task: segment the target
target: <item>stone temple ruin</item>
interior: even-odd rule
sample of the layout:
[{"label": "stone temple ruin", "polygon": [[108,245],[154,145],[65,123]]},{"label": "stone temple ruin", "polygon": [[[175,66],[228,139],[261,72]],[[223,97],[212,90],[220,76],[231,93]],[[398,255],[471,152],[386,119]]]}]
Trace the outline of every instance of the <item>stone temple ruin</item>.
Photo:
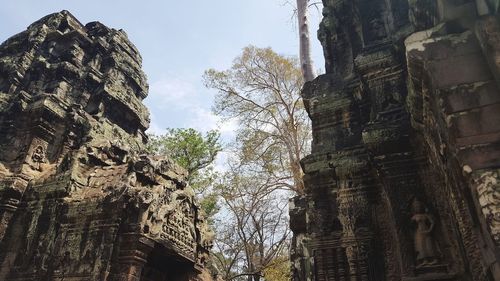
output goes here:
[{"label": "stone temple ruin", "polygon": [[303,96],[313,127],[312,153],[302,161],[306,185],[306,195],[292,199],[291,226],[294,232],[292,259],[294,280],[351,280],[500,280],[500,41],[499,0],[363,0],[358,1],[324,0],[323,20],[318,33],[326,60],[326,74],[305,85]]},{"label": "stone temple ruin", "polygon": [[27,30],[10,38],[0,46],[0,280],[74,280],[144,281],[157,280],[200,280],[207,277],[204,268],[213,237],[194,199],[194,193],[185,182],[186,172],[168,159],[151,157],[144,154],[145,132],[149,122],[148,111],[142,103],[147,94],[148,87],[145,76],[141,69],[141,57],[123,31],[111,29],[98,22],[83,25],[68,12],[64,11],[43,18],[29,26]]},{"label": "stone temple ruin", "polygon": [[[500,25],[499,0],[324,0],[324,17],[318,34],[324,49],[327,73],[304,85],[303,96],[313,127],[312,153],[302,161],[306,186],[305,194],[291,200],[291,227],[294,233],[291,256],[294,281],[351,281],[500,280]],[[0,280],[102,280],[115,281],[199,280],[208,279],[205,267],[213,237],[185,180],[186,172],[168,159],[151,157],[144,153],[148,113],[142,102],[148,93],[139,53],[123,33],[95,22],[83,26],[67,11],[44,17],[0,46]]]}]

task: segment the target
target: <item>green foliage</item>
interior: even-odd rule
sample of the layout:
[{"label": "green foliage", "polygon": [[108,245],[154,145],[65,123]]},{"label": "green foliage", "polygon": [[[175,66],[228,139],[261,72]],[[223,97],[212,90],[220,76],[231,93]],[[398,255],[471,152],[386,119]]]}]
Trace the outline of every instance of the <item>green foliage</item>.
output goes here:
[{"label": "green foliage", "polygon": [[157,155],[165,155],[169,157],[182,167],[186,169],[189,173],[187,179],[190,185],[195,191],[199,197],[202,210],[205,212],[210,222],[212,217],[218,210],[218,197],[210,188],[218,174],[214,170],[212,166],[218,153],[222,150],[222,146],[220,142],[220,133],[215,130],[211,130],[204,135],[200,132],[191,128],[168,128],[166,135],[149,135],[150,139],[147,145],[148,152]]},{"label": "green foliage", "polygon": [[175,162],[187,170],[189,174],[188,180],[193,189],[198,190],[202,189],[212,183],[215,176],[213,170],[210,166],[215,160],[217,155],[222,149],[220,142],[220,133],[215,130],[211,130],[204,135],[192,128],[168,128],[166,134],[158,136],[154,135],[150,135],[150,140],[148,143],[147,150],[152,153],[158,155],[167,155],[172,158]]},{"label": "green foliage", "polygon": [[218,193],[210,192],[204,196],[203,197],[200,202],[201,208],[205,213],[208,218],[210,223],[214,222],[210,219],[219,211],[218,198],[220,197],[216,194]]}]

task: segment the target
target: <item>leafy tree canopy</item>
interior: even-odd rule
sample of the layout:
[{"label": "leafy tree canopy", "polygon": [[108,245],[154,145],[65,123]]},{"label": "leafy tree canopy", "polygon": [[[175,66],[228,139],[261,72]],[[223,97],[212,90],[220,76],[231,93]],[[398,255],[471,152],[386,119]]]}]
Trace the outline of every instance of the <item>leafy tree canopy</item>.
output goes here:
[{"label": "leafy tree canopy", "polygon": [[189,174],[187,179],[190,185],[200,197],[200,203],[202,208],[209,217],[213,215],[218,210],[217,201],[217,196],[211,192],[210,187],[218,175],[213,169],[213,164],[218,154],[222,149],[220,138],[220,133],[216,130],[211,130],[204,134],[192,128],[168,128],[165,135],[150,135],[150,139],[147,146],[147,150],[151,153],[158,155],[166,155],[170,157],[178,164],[187,170]]}]

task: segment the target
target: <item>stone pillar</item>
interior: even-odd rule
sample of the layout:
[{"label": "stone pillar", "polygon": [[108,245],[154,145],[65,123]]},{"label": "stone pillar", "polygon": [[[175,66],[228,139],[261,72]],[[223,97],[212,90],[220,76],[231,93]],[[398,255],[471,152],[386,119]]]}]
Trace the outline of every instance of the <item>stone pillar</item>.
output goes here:
[{"label": "stone pillar", "polygon": [[17,209],[19,204],[19,200],[10,198],[5,196],[4,194],[0,194],[0,280],[4,280],[9,273],[11,269],[16,256],[16,254],[9,253],[7,244],[4,245],[3,240],[8,228],[10,220]]},{"label": "stone pillar", "polygon": [[120,241],[118,258],[112,266],[110,277],[110,281],[141,281],[141,275],[150,253],[154,247],[154,241],[141,235],[131,233],[129,234],[122,234]]},{"label": "stone pillar", "polygon": [[337,248],[335,249],[337,261],[338,265],[339,263],[338,270],[338,280],[346,280],[346,275],[348,274],[345,270],[346,266],[344,265],[347,263],[345,259],[343,248]]},{"label": "stone pillar", "polygon": [[2,241],[7,229],[10,220],[17,209],[19,204],[19,200],[11,198],[3,198],[0,202],[0,241]]},{"label": "stone pillar", "polygon": [[365,184],[370,178],[367,167],[367,163],[356,159],[349,159],[350,164],[336,169],[337,175],[339,178],[339,189],[337,194],[337,198],[339,209],[339,213],[338,217],[343,227],[341,242],[346,251],[347,261],[349,266],[350,278],[351,281],[367,281],[370,279],[369,272],[369,249],[370,245],[369,224],[370,220],[369,216],[370,212],[370,206],[368,198],[368,192],[369,186]]},{"label": "stone pillar", "polygon": [[308,198],[304,196],[297,196],[290,199],[289,207],[290,209],[290,227],[294,234],[290,254],[292,266],[292,280],[297,281],[308,281],[313,280],[312,273],[313,275],[313,259],[310,254],[308,244],[311,241],[307,235],[306,236],[308,220],[306,212],[306,206]]},{"label": "stone pillar", "polygon": [[[22,194],[25,190],[29,181],[21,175],[17,176],[8,178],[0,183],[0,246],[7,229],[9,222],[13,215],[16,211],[19,205]],[[2,184],[5,189],[2,190]]]}]

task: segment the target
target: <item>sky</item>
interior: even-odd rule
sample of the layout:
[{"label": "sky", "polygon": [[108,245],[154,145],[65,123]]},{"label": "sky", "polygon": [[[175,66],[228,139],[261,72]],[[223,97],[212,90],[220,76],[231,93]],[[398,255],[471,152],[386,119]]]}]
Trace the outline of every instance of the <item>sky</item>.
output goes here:
[{"label": "sky", "polygon": [[[178,128],[192,127],[201,131],[219,128],[223,135],[231,134],[235,127],[235,122],[221,123],[211,112],[212,101],[215,93],[203,87],[202,78],[203,72],[210,68],[221,70],[229,68],[233,59],[240,54],[243,48],[251,44],[260,47],[271,47],[281,55],[298,56],[298,36],[296,20],[293,16],[293,6],[285,0],[197,0],[190,1],[152,0],[133,1],[129,0],[74,0],[70,1],[50,0],[18,0],[3,2],[0,11],[0,42],[4,41],[11,36],[25,30],[31,23],[48,14],[67,9],[84,24],[93,21],[99,21],[110,27],[125,30],[133,44],[139,49],[143,59],[143,68],[147,76],[150,87],[148,98],[144,101],[150,112],[152,121],[149,132],[162,133],[167,127]],[[311,30],[315,68],[324,69],[321,47],[315,36],[321,11],[311,9]]]}]

